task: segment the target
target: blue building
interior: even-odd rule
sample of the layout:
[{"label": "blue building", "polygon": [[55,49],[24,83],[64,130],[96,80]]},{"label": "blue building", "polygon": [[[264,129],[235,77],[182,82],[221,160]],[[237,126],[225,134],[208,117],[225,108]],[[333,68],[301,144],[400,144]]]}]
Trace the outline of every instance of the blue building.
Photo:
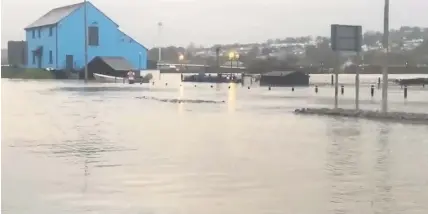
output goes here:
[{"label": "blue building", "polygon": [[[27,45],[27,67],[32,68],[52,68],[58,70],[79,70],[85,67],[84,52],[85,45],[84,38],[84,3],[79,3],[58,8],[53,9],[37,20],[25,28]],[[88,59],[88,63],[97,56],[104,57],[117,57],[122,58],[127,61],[135,69],[146,69],[147,63],[147,48],[133,39],[118,28],[119,26],[91,3],[87,1],[87,9]]]}]

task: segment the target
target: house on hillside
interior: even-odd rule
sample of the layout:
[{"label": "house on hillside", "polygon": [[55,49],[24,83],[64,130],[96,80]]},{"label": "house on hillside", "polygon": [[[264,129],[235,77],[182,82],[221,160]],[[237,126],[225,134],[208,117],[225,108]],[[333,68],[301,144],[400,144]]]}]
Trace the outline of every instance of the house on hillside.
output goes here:
[{"label": "house on hillside", "polygon": [[[79,3],[53,9],[25,28],[27,45],[27,67],[32,68],[52,68],[58,70],[79,70],[83,69],[85,65],[84,54],[85,45],[84,20],[84,9],[85,3]],[[97,56],[102,57],[121,57],[128,61],[131,66],[135,69],[146,69],[147,63],[147,48],[120,30],[119,25],[112,20],[90,2],[86,2],[87,19],[88,63]]]}]

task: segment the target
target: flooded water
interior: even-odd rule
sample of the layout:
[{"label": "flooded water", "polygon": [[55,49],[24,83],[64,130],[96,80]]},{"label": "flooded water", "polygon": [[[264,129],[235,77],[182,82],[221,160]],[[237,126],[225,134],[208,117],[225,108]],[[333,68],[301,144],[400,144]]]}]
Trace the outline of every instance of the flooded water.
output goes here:
[{"label": "flooded water", "polygon": [[[155,78],[155,85],[87,84],[70,81],[34,81],[2,80],[2,213],[43,213],[48,214],[75,213],[210,214],[281,214],[285,213],[314,214],[346,213],[351,214],[371,213],[384,214],[428,214],[428,126],[407,123],[381,122],[368,120],[295,115],[291,112],[298,107],[331,107],[333,103],[333,87],[320,85],[317,95],[313,87],[297,88],[292,92],[290,88],[274,88],[270,91],[263,87],[232,85],[193,84],[187,83],[180,86],[179,77],[167,75]],[[390,110],[424,112],[428,110],[428,87],[410,87],[408,99],[404,99],[402,88],[390,86]],[[368,85],[361,87],[361,108],[380,109],[381,90],[376,90],[373,99]],[[353,108],[353,87],[346,85],[344,95],[340,95],[340,106]],[[311,76],[314,82],[329,82],[329,76]],[[375,83],[378,77],[367,77],[367,84]],[[343,76],[342,83],[353,80],[351,76]]]}]

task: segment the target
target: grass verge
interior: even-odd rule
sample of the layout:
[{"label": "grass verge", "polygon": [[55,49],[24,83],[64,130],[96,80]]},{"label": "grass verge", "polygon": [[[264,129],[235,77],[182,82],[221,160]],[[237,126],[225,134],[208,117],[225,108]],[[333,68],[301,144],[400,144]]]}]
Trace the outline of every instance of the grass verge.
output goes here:
[{"label": "grass verge", "polygon": [[20,79],[55,79],[55,77],[51,71],[43,70],[43,69],[23,68],[19,68],[7,66],[2,66],[1,69],[1,78]]}]

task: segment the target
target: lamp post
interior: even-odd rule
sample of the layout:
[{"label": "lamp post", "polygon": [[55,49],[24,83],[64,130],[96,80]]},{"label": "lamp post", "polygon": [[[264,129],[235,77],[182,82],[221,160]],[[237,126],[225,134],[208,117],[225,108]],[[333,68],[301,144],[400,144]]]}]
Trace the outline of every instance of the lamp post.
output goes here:
[{"label": "lamp post", "polygon": [[230,52],[229,54],[230,68],[230,77],[232,77],[232,69],[233,63],[232,65],[233,61],[234,57],[235,57],[235,53],[234,52]]},{"label": "lamp post", "polygon": [[240,55],[239,57],[239,53],[235,52],[231,52],[229,53],[230,67],[230,71],[231,73],[230,74],[232,79],[233,69],[232,70],[233,65],[233,61],[235,60],[237,64],[236,68],[237,67],[238,69],[238,62]]},{"label": "lamp post", "polygon": [[160,64],[162,59],[161,50],[161,44],[160,46],[161,40],[161,32],[163,25],[163,23],[162,22],[158,22],[158,69],[160,69]]},{"label": "lamp post", "polygon": [[219,45],[217,48],[216,46],[216,62],[217,70],[220,66],[219,57],[221,47],[220,49]]},{"label": "lamp post", "polygon": [[178,56],[178,61],[179,59],[181,69],[183,69],[183,65],[184,55],[180,53],[179,58]]},{"label": "lamp post", "polygon": [[141,64],[142,56],[142,52],[139,52],[139,69],[141,72]]},{"label": "lamp post", "polygon": [[383,62],[382,73],[383,78],[382,91],[382,104],[381,109],[383,113],[386,113],[388,109],[387,107],[387,103],[388,77],[388,62],[389,42],[389,0],[385,0],[384,11],[384,25],[383,44],[384,58]]},{"label": "lamp post", "polygon": [[180,69],[181,77],[181,81],[183,81],[183,65],[184,55],[180,53],[178,59],[180,63]]},{"label": "lamp post", "polygon": [[88,44],[87,23],[87,0],[84,0],[84,18],[83,16],[84,22],[84,82],[87,83],[88,81],[88,70],[87,66],[88,62]]}]

